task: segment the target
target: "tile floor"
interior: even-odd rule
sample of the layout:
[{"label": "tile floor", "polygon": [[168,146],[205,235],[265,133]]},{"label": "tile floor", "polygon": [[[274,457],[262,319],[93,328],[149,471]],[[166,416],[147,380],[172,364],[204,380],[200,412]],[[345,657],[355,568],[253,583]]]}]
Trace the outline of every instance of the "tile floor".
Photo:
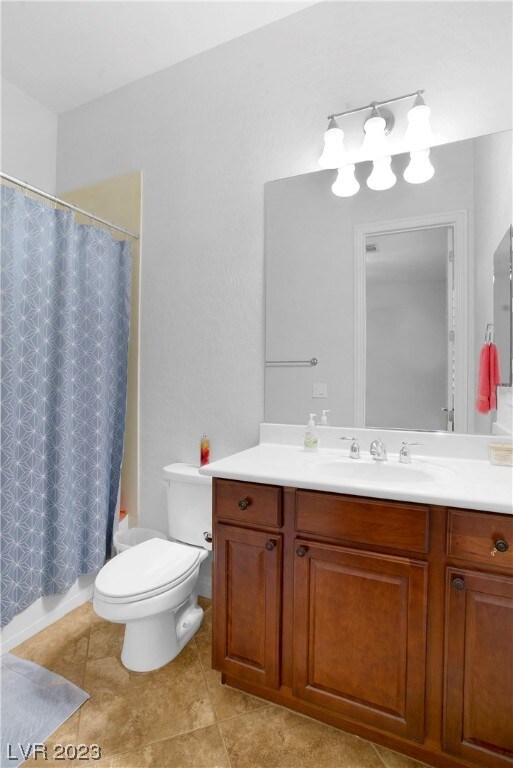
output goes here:
[{"label": "tile floor", "polygon": [[[99,765],[112,768],[363,768],[424,768],[418,762],[298,714],[221,685],[219,673],[211,669],[211,607],[209,601],[200,599],[205,610],[205,621],[195,637],[175,660],[156,672],[136,673],[126,670],[119,661],[124,626],[105,622],[93,613],[91,602],[79,607],[51,626],[15,648],[12,652],[57,672],[86,690],[92,697],[46,741],[51,756],[53,744],[100,744],[102,759],[89,762],[53,761],[61,765]],[[40,758],[26,761],[25,766],[49,765]]]}]

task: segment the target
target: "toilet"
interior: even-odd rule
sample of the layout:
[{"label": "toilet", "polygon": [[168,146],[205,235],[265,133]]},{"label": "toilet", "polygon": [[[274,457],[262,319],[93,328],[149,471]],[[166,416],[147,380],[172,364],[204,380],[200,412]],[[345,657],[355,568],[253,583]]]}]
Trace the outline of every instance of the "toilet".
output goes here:
[{"label": "toilet", "polygon": [[200,567],[212,548],[211,478],[199,474],[198,467],[187,464],[172,464],[164,468],[164,482],[167,488],[168,530],[171,540],[151,539],[134,546],[110,560],[97,575],[94,588],[93,607],[96,613],[105,620],[126,624],[121,659],[126,668],[139,672],[155,670],[169,662],[177,656],[201,625],[203,612],[197,601],[197,585]]}]

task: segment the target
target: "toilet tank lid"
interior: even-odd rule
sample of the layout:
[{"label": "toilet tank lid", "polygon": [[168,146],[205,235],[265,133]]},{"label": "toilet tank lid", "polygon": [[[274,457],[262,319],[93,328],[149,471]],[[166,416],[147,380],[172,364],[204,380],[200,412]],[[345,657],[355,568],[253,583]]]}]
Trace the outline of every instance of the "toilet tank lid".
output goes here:
[{"label": "toilet tank lid", "polygon": [[199,474],[199,468],[198,466],[186,463],[174,463],[167,466],[163,469],[165,479],[169,481],[179,481],[183,483],[188,483],[211,486],[212,482],[212,477]]}]

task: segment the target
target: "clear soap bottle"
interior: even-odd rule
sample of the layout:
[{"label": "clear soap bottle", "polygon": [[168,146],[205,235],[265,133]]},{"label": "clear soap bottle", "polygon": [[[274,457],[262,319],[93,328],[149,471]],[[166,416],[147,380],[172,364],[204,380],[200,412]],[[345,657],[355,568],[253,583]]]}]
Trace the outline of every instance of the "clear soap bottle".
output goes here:
[{"label": "clear soap bottle", "polygon": [[331,410],[327,409],[323,409],[321,417],[320,422],[319,421],[320,426],[329,426],[329,422],[327,414],[329,414]]},{"label": "clear soap bottle", "polygon": [[314,418],[317,414],[311,413],[306,430],[304,436],[304,451],[317,451],[319,446],[319,435],[315,423]]}]

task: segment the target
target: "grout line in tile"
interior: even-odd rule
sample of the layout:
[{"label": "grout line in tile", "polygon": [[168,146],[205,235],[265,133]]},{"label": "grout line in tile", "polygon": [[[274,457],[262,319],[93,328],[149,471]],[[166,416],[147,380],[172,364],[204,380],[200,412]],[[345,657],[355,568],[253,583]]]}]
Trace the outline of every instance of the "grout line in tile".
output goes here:
[{"label": "grout line in tile", "polygon": [[[252,709],[244,712],[239,712],[224,718],[217,720],[218,723],[225,723],[234,719],[252,715],[253,713],[260,712],[265,708],[269,708],[275,705],[271,702],[262,699],[258,699],[263,702],[263,706]],[[252,698],[258,698],[257,696]],[[231,689],[234,690],[239,690],[237,689]]]},{"label": "grout line in tile", "polygon": [[317,724],[323,725],[336,733],[342,733],[348,736],[353,737],[361,742],[370,745],[384,768],[391,768],[382,756],[381,756],[374,743],[358,735],[321,721],[317,719],[298,711],[276,703],[251,695],[255,698],[263,702],[264,706],[250,711],[236,714],[218,721],[218,722],[223,723],[238,717],[244,717],[258,711],[259,712],[266,706],[281,709]]},{"label": "grout line in tile", "polygon": [[206,674],[201,656],[196,639],[194,638],[194,642],[203,677],[207,691],[208,696],[213,710],[213,702],[212,697],[210,692],[210,688],[206,676]]},{"label": "grout line in tile", "polygon": [[89,661],[89,648],[90,644],[91,626],[92,623],[90,618],[89,620],[89,624],[87,636],[87,644],[85,660],[82,681],[82,686],[85,684],[87,665]]},{"label": "grout line in tile", "polygon": [[[222,730],[219,726],[219,721],[215,710],[214,703],[210,687],[206,677],[206,672],[196,637],[194,638],[194,642],[199,661],[207,691],[207,692],[214,716],[214,723],[220,736],[226,755],[228,761],[228,765],[232,768],[232,764],[229,751],[228,750]],[[211,641],[209,644],[211,649]]]},{"label": "grout line in tile", "polygon": [[[109,759],[117,757],[148,747],[167,741],[171,741],[177,738],[179,738],[187,734],[213,727],[219,725],[215,722],[205,725],[204,725],[181,731],[172,736],[165,737],[149,742],[144,742],[129,750],[114,753],[104,756]],[[224,738],[223,743],[224,745]]]},{"label": "grout line in tile", "polygon": [[[211,688],[206,676],[205,669],[200,655],[199,654],[200,663],[207,688],[209,698],[213,707],[215,716],[215,722],[224,722],[233,719],[242,715],[249,714],[253,711],[257,711],[262,709],[266,706],[268,706],[273,703],[252,694],[248,694],[245,692],[230,686],[226,686],[229,690],[233,690],[263,702],[261,707],[257,707],[247,712],[239,712],[224,718],[218,718],[215,712],[213,699],[211,693]],[[198,643],[196,641],[196,646],[198,649]]]},{"label": "grout line in tile", "polygon": [[372,742],[368,741],[367,743],[371,746],[373,750],[376,754],[381,763],[383,764],[385,768],[389,768],[388,764],[385,759],[379,752],[376,745]]},{"label": "grout line in tile", "polygon": [[220,723],[216,722],[216,726],[220,735],[223,744],[227,757],[230,768],[232,768],[232,764],[229,751],[221,728],[220,729],[219,724]]},{"label": "grout line in tile", "polygon": [[[90,639],[92,624],[92,620],[89,616],[89,626],[87,636],[87,646],[84,666],[81,686],[84,690],[85,680],[86,682],[87,667],[89,660],[89,651]],[[78,708],[78,714],[76,732],[76,741],[78,744],[78,738],[80,730],[80,726],[81,716],[83,709],[83,705]],[[90,698],[86,701],[90,701],[92,697],[92,694],[90,694]]]}]

